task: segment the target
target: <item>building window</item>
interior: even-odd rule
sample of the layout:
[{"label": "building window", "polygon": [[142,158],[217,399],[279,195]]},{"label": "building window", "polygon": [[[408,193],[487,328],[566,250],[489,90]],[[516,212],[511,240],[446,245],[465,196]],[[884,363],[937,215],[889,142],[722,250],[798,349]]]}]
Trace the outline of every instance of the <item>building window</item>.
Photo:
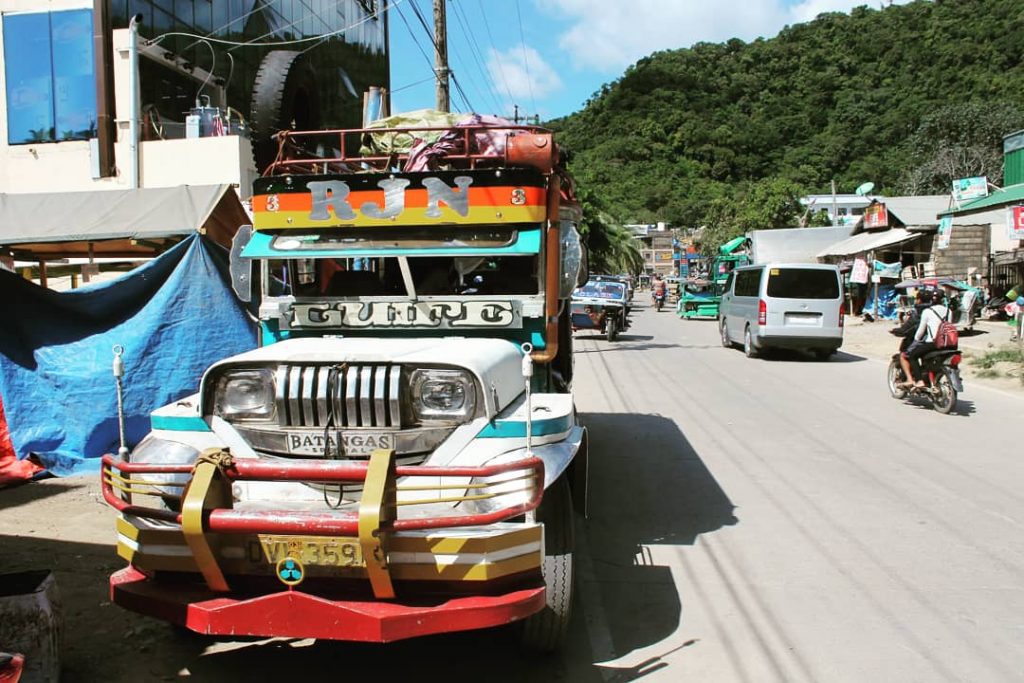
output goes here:
[{"label": "building window", "polygon": [[92,10],[85,9],[47,13],[24,13],[3,15],[8,141],[11,145],[87,139],[96,136],[96,100],[92,36]]}]

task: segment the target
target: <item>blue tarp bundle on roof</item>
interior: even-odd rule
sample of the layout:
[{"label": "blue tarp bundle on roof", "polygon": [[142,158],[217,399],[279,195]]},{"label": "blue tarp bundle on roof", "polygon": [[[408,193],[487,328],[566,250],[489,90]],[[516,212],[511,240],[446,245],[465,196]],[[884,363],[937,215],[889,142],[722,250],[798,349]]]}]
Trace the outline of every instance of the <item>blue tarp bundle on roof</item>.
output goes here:
[{"label": "blue tarp bundle on roof", "polygon": [[60,476],[96,470],[100,455],[116,451],[119,443],[112,347],[123,345],[126,374],[124,394],[128,445],[135,445],[149,430],[149,412],[196,391],[203,371],[214,361],[255,347],[255,328],[230,288],[225,252],[196,234],[145,265],[111,282],[62,293],[45,290],[15,275],[0,271],[0,296],[5,313],[0,330],[0,391],[14,447],[19,459],[33,455],[50,471]]}]

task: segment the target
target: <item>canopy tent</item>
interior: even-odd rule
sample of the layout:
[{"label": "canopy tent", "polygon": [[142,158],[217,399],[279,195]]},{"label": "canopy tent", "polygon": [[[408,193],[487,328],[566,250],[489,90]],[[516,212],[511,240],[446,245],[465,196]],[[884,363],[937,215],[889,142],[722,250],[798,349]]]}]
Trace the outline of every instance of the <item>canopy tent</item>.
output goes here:
[{"label": "canopy tent", "polygon": [[921,237],[920,233],[910,231],[904,228],[895,228],[878,232],[862,232],[840,241],[828,247],[817,254],[818,257],[855,255],[903,243]]},{"label": "canopy tent", "polygon": [[149,257],[158,254],[187,235],[199,232],[222,246],[229,247],[238,226],[252,222],[231,185],[211,185],[75,192],[17,194],[0,194],[0,245],[17,259],[39,261],[87,257]]}]

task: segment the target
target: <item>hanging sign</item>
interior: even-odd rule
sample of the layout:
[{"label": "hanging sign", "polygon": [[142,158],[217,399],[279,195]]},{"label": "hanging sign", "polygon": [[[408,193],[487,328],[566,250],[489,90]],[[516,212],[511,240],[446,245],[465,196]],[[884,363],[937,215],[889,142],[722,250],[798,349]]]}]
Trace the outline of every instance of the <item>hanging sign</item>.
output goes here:
[{"label": "hanging sign", "polygon": [[944,249],[948,248],[950,242],[952,226],[952,216],[945,216],[940,219],[938,227],[938,249]]},{"label": "hanging sign", "polygon": [[1024,239],[1024,206],[1014,206],[1008,208],[1007,215],[1008,238],[1012,240],[1019,240]]},{"label": "hanging sign", "polygon": [[952,192],[954,200],[959,203],[976,199],[988,196],[988,188],[987,177],[983,176],[957,179],[952,182]]},{"label": "hanging sign", "polygon": [[888,227],[889,223],[889,219],[885,203],[875,203],[866,207],[864,215],[864,227],[867,229]]},{"label": "hanging sign", "polygon": [[850,281],[857,284],[865,284],[868,282],[869,268],[865,259],[855,259],[851,272]]}]

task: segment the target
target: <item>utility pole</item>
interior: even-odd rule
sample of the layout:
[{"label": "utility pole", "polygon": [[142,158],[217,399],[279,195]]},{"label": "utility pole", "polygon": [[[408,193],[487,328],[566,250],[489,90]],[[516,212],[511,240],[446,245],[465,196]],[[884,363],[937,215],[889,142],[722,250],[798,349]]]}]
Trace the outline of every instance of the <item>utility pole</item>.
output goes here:
[{"label": "utility pole", "polygon": [[436,109],[443,112],[450,112],[449,75],[446,36],[446,0],[434,0],[433,4],[434,16],[436,49],[435,53],[436,91]]}]

